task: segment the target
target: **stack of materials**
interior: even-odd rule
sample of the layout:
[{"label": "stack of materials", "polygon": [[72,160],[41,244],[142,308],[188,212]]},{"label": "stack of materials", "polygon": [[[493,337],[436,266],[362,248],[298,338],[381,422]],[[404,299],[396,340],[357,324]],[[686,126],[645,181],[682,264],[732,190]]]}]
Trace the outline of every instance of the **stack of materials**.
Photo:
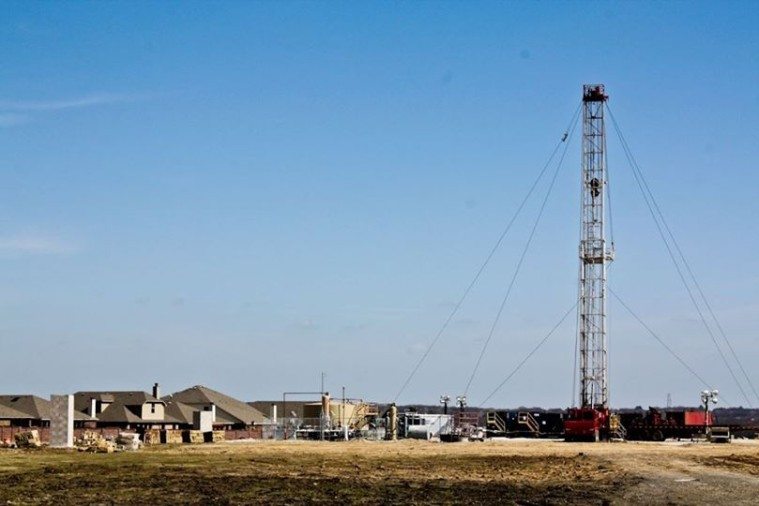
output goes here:
[{"label": "stack of materials", "polygon": [[84,431],[80,437],[75,440],[75,446],[81,451],[88,451],[100,453],[111,453],[116,450],[116,446],[114,442],[106,440],[102,435],[96,432],[88,431]]},{"label": "stack of materials", "polygon": [[205,432],[204,434],[205,438],[205,442],[216,443],[225,441],[225,431],[221,430],[215,430],[213,431]]},{"label": "stack of materials", "polygon": [[102,439],[95,448],[96,453],[112,453],[116,451],[116,444],[112,441]]},{"label": "stack of materials", "polygon": [[14,435],[16,446],[20,448],[25,448],[40,447],[41,443],[38,430],[29,430],[31,431],[21,432]]},{"label": "stack of materials", "polygon": [[84,431],[79,437],[75,439],[75,446],[84,448],[95,447],[103,438],[100,434],[95,432],[89,431]]},{"label": "stack of materials", "polygon": [[116,449],[119,451],[135,451],[140,449],[141,443],[139,438],[139,434],[131,433],[121,432],[116,439]]},{"label": "stack of materials", "polygon": [[145,431],[143,438],[145,445],[156,445],[161,443],[161,433],[160,429],[149,429]]},{"label": "stack of materials", "polygon": [[184,442],[194,444],[205,443],[205,437],[203,432],[199,430],[185,430],[184,433]]},{"label": "stack of materials", "polygon": [[182,431],[180,430],[174,430],[169,429],[161,431],[161,442],[167,444],[180,444],[183,442]]}]

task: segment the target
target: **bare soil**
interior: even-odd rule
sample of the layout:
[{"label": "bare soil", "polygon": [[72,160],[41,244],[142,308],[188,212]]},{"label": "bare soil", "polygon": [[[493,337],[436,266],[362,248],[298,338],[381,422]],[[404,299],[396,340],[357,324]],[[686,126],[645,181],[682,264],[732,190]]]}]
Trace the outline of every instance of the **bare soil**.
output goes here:
[{"label": "bare soil", "polygon": [[417,441],[381,442],[256,442],[207,445],[153,447],[135,453],[95,454],[48,450],[0,450],[0,501],[9,504],[178,504],[257,504],[336,503],[485,504],[689,504],[702,503],[757,504],[759,500],[759,444],[745,442],[717,445],[702,443],[567,443],[555,441],[493,440],[483,443],[432,443]]}]

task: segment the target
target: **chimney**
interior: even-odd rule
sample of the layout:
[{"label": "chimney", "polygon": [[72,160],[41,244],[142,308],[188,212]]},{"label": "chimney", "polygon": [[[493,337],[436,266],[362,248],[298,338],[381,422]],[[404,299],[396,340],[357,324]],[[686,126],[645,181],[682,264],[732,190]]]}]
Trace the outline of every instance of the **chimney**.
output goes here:
[{"label": "chimney", "polygon": [[91,398],[90,408],[90,412],[89,415],[94,418],[97,414],[97,399],[95,398]]},{"label": "chimney", "polygon": [[159,383],[155,382],[153,386],[152,393],[153,397],[160,399],[160,390]]},{"label": "chimney", "polygon": [[216,422],[216,405],[213,403],[211,403],[212,420],[212,424]]}]

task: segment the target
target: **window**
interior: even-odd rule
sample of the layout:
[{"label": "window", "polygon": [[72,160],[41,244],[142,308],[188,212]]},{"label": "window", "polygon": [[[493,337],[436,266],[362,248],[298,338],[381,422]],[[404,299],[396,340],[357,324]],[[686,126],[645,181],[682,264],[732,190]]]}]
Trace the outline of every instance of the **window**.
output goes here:
[{"label": "window", "polygon": [[155,403],[152,403],[150,404],[151,408],[151,413],[154,414],[155,414],[156,410],[156,406]]}]

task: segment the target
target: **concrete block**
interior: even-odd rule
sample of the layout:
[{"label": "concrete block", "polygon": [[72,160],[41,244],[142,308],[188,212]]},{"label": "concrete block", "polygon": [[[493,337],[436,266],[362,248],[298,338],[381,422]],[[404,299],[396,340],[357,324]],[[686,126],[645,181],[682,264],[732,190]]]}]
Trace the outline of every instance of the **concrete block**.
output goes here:
[{"label": "concrete block", "polygon": [[50,417],[51,439],[51,447],[58,448],[72,448],[74,445],[74,400],[73,395],[51,395],[51,408]]}]

